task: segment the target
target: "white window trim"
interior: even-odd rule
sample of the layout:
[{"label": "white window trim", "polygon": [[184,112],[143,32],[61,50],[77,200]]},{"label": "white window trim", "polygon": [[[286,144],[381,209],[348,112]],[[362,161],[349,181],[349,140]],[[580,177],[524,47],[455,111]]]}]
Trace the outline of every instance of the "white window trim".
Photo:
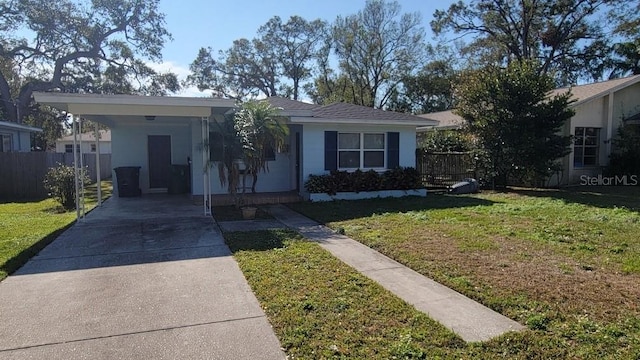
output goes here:
[{"label": "white window trim", "polygon": [[[600,151],[601,143],[600,145],[601,133],[602,129],[598,127],[580,126],[576,126],[574,130],[574,136],[578,135],[577,134],[578,128],[584,129],[584,132],[582,133],[583,139],[582,145],[578,145],[574,144],[573,155],[573,160],[572,158],[574,168],[580,169],[585,168],[592,168],[600,166]],[[595,164],[590,164],[588,165],[584,164],[585,154],[585,148],[596,148]],[[596,145],[586,145],[586,135],[587,129],[597,129],[597,134]],[[576,148],[582,148],[582,154],[581,165],[576,165],[575,156],[576,158]]]},{"label": "white window trim", "polygon": [[2,151],[3,152],[12,152],[13,150],[13,137],[11,133],[0,133],[0,143],[1,141],[3,145],[4,143],[4,137],[10,138],[9,139],[9,149],[4,149],[4,145]]},{"label": "white window trim", "polygon": [[[65,151],[63,152],[67,153],[72,154],[73,152],[74,147],[73,144],[64,144],[65,148]],[[75,148],[76,152],[80,153],[80,147],[78,144]],[[71,152],[68,152],[67,149],[69,147],[71,147]]]},{"label": "white window trim", "polygon": [[[347,131],[342,132],[338,132],[337,156],[338,156],[337,160],[338,170],[351,172],[357,170],[367,171],[371,170],[378,171],[383,171],[387,170],[387,161],[388,141],[386,132],[365,132]],[[359,151],[360,159],[359,161],[360,167],[340,167],[340,151]],[[339,138],[341,134],[358,134],[360,138],[360,149],[340,149]],[[367,151],[379,151],[383,152],[383,163],[384,163],[382,167],[364,167],[364,153]],[[384,145],[383,149],[364,149],[364,136],[369,134],[378,135],[382,135],[384,139]]]}]

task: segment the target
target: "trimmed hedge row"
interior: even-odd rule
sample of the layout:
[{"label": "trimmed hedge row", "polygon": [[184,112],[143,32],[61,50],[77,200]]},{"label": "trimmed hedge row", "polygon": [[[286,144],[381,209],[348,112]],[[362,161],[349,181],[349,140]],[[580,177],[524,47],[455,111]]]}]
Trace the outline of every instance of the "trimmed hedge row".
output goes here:
[{"label": "trimmed hedge row", "polygon": [[341,171],[333,171],[329,174],[325,175],[310,175],[308,180],[304,184],[306,190],[310,193],[326,193],[330,195],[334,195],[338,192],[354,192],[388,190],[406,190],[423,188],[420,175],[416,169],[411,167],[405,168],[397,168],[380,173],[373,170],[365,171],[357,170],[353,172]]}]

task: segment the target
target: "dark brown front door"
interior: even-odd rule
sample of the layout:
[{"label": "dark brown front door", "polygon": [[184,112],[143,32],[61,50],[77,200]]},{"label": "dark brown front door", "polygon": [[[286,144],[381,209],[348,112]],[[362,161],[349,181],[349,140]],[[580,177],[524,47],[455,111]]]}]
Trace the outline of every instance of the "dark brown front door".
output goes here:
[{"label": "dark brown front door", "polygon": [[149,174],[149,184],[150,188],[168,188],[170,175],[171,157],[171,137],[168,135],[148,135],[148,142]]}]

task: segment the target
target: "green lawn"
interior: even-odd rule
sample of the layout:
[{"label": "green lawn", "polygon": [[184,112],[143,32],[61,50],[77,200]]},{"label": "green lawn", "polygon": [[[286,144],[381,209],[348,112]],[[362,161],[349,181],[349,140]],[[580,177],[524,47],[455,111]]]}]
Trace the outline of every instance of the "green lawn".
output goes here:
[{"label": "green lawn", "polygon": [[[531,358],[636,358],[640,353],[640,235],[640,190],[636,187],[623,188],[590,188],[586,191],[551,191],[517,190],[502,193],[494,192],[462,196],[430,195],[426,198],[323,203],[303,203],[292,205],[294,209],[320,221],[426,275],[528,326],[533,334],[527,343],[497,341],[509,357],[513,357],[521,346],[527,346]],[[487,351],[493,348],[490,344],[485,346]]]},{"label": "green lawn", "polygon": [[[75,221],[76,217],[76,211],[66,212],[61,210],[59,205],[52,199],[40,200],[42,201],[6,203],[0,203],[0,281],[17,269]],[[88,187],[86,200],[87,210],[95,207],[97,197],[95,184]],[[104,199],[110,196],[112,187],[111,181],[102,181],[102,194]]]},{"label": "green lawn", "polygon": [[292,359],[318,359],[333,358],[356,359],[405,359],[452,355],[464,348],[464,342],[446,329],[337,259],[314,243],[305,241],[298,235],[289,231],[257,231],[259,232],[226,233],[225,238],[270,321],[285,351]]}]

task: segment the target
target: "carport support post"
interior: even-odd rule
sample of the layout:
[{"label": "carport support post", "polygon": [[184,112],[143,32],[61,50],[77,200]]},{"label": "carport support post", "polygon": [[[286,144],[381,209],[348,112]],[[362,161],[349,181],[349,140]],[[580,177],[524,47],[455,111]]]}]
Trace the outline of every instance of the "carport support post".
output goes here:
[{"label": "carport support post", "polygon": [[96,159],[96,173],[97,195],[97,206],[101,206],[102,201],[101,198],[102,194],[101,193],[101,177],[100,154],[100,141],[99,136],[100,136],[98,123],[96,121],[94,130],[95,134],[95,139],[96,153],[95,151]]},{"label": "carport support post", "polygon": [[211,193],[210,170],[210,148],[211,144],[209,142],[209,117],[202,117],[202,138],[203,144],[202,148],[203,168],[203,197],[204,215],[207,216],[212,214],[211,209]]},{"label": "carport support post", "polygon": [[76,115],[72,115],[72,120],[73,142],[74,174],[75,196],[75,201],[77,220],[81,219],[80,218],[79,193],[79,186],[78,165],[78,154],[76,150],[78,145],[77,142],[77,129],[76,125],[77,123],[77,119]]},{"label": "carport support post", "polygon": [[[78,126],[79,126],[78,130],[80,134],[79,137],[79,159],[80,157],[79,175],[86,175],[83,173],[84,169],[84,159],[82,145],[82,117],[78,117]],[[80,200],[81,208],[81,218],[85,218],[85,211],[84,182],[84,176],[79,176],[80,180],[79,182],[80,188],[80,192],[78,196]]]}]

